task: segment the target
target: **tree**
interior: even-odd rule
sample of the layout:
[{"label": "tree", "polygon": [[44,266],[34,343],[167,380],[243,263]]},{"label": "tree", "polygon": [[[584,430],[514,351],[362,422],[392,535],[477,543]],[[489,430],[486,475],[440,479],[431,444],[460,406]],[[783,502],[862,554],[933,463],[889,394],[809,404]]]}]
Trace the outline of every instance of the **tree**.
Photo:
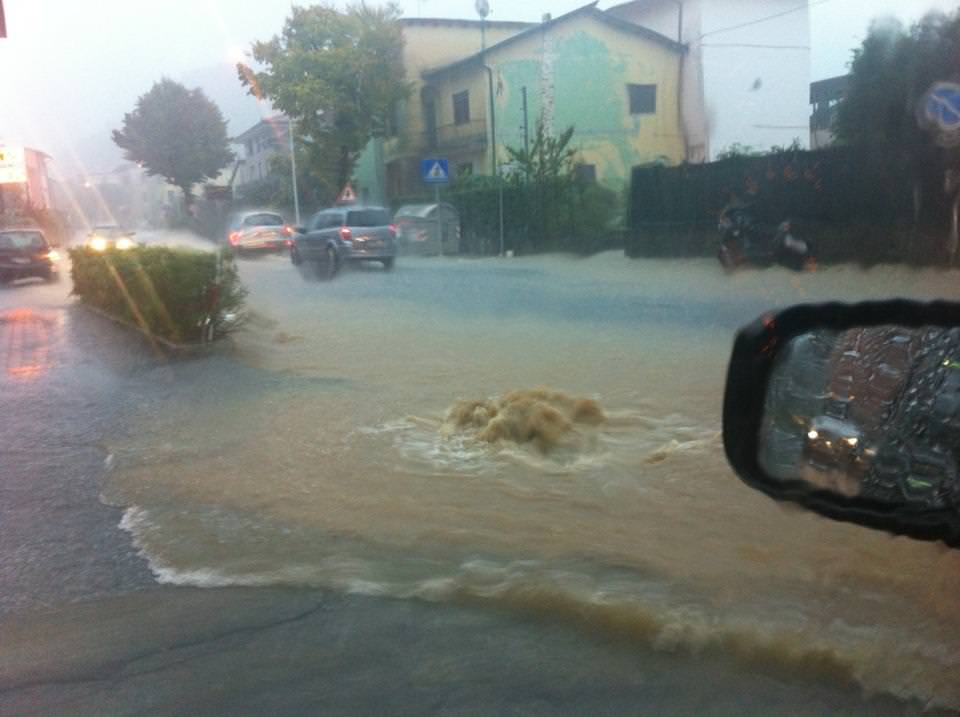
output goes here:
[{"label": "tree", "polygon": [[946,207],[952,216],[946,248],[952,259],[956,254],[958,245],[958,210],[960,206],[960,186],[951,181],[960,166],[960,150],[939,148],[934,138],[917,122],[918,107],[927,90],[937,81],[960,79],[960,10],[949,16],[939,12],[931,13],[908,29],[896,21],[885,20],[873,23],[861,47],[854,51],[847,93],[838,108],[834,131],[838,139],[847,143],[879,146],[896,155],[913,177],[915,221],[938,214]]},{"label": "tree", "polygon": [[233,154],[229,148],[226,124],[218,107],[199,89],[190,90],[176,82],[164,77],[138,99],[134,111],[124,115],[123,128],[112,132],[112,140],[124,150],[124,158],[142,165],[149,175],[159,175],[182,190],[187,206],[193,201],[192,188],[195,183],[214,177],[233,160]]},{"label": "tree", "polygon": [[574,161],[577,151],[569,146],[575,130],[573,126],[569,127],[556,137],[551,136],[541,118],[537,124],[534,140],[528,150],[507,146],[506,151],[511,160],[516,163],[522,175],[537,183],[544,183],[559,180],[572,180],[574,172]]},{"label": "tree", "polygon": [[253,57],[264,69],[258,72],[243,64],[238,64],[239,81],[255,96],[268,99],[295,122],[297,140],[311,173],[326,191],[335,193],[350,180],[358,157],[371,138],[385,134],[389,118],[396,105],[407,97],[411,87],[405,82],[402,58],[403,38],[399,24],[400,10],[394,3],[378,9],[361,1],[342,12],[331,3],[323,3],[309,7],[294,7],[280,35],[252,46]]}]

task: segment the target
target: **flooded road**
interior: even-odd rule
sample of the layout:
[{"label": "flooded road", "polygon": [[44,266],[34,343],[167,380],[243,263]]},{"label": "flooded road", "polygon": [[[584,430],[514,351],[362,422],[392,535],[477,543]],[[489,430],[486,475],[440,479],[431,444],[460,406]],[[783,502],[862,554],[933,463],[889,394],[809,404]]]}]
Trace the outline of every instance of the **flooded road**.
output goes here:
[{"label": "flooded road", "polygon": [[[719,440],[722,388],[733,331],[768,308],[803,301],[903,295],[958,298],[960,274],[881,267],[868,272],[841,267],[803,276],[772,270],[726,277],[712,261],[629,261],[615,253],[584,260],[551,256],[509,260],[407,259],[392,272],[353,270],[328,283],[303,278],[280,256],[241,262],[254,316],[228,346],[199,360],[141,365],[124,385],[122,425],[104,444],[109,467],[101,486],[103,501],[123,512],[120,523],[161,583],[179,586],[333,589],[341,594],[404,599],[498,615],[533,630],[539,619],[574,626],[585,642],[567,644],[561,662],[582,649],[602,672],[628,652],[670,671],[703,702],[671,712],[663,694],[635,706],[662,714],[782,713],[776,705],[809,705],[790,714],[834,714],[838,703],[815,695],[833,685],[911,700],[910,704],[843,702],[847,714],[914,714],[921,704],[960,709],[960,553],[839,524],[783,508],[743,486],[728,469]],[[596,407],[599,420],[581,421],[566,413],[557,441],[545,445],[530,429],[489,437],[472,420],[477,405],[502,410],[509,392],[549,387],[561,407],[579,400]],[[450,613],[423,610],[417,628],[436,637],[450,629]],[[784,691],[768,695],[744,685],[756,674],[785,676]],[[602,657],[586,644],[600,636],[621,646]],[[463,401],[472,402],[468,421],[457,419]],[[708,710],[711,692],[729,695]],[[437,648],[436,665],[452,656]]]},{"label": "flooded road", "polygon": [[[956,293],[957,275],[883,268],[867,273],[843,267],[804,277],[773,270],[725,277],[712,262],[632,262],[611,253],[587,260],[547,257],[516,260],[407,260],[393,273],[360,269],[328,283],[304,280],[281,258],[243,263],[255,316],[229,355],[173,368],[178,377],[160,394],[146,389],[129,422],[130,434],[112,448],[117,460],[104,490],[105,500],[126,510],[123,524],[162,582],[198,586],[303,585],[367,594],[484,603],[540,613],[557,613],[608,626],[659,647],[695,653],[705,649],[732,651],[744,659],[849,674],[867,689],[960,707],[960,606],[960,556],[934,546],[900,540],[785,510],[743,487],[726,466],[719,439],[722,386],[732,331],[765,309],[798,301],[903,294],[946,296]],[[606,418],[600,425],[577,427],[577,441],[546,454],[534,443],[481,440],[449,423],[447,413],[458,401],[487,399],[541,385],[598,403]]]}]

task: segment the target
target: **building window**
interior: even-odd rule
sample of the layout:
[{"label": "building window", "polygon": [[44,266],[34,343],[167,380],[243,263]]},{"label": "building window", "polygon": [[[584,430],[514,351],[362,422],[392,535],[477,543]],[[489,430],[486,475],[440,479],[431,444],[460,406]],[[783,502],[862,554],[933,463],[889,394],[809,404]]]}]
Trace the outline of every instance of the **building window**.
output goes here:
[{"label": "building window", "polygon": [[575,177],[578,182],[585,184],[591,184],[596,183],[596,164],[581,164],[583,163],[575,165]]},{"label": "building window", "polygon": [[657,85],[633,84],[628,84],[628,88],[630,108],[630,113],[634,115],[641,114],[656,114],[656,95]]},{"label": "building window", "polygon": [[435,101],[432,98],[424,100],[424,111],[426,130],[427,142],[429,149],[436,149],[438,140],[437,131],[436,110]]},{"label": "building window", "polygon": [[470,120],[469,91],[466,90],[453,95],[453,103],[454,121],[456,125],[467,124]]},{"label": "building window", "polygon": [[400,134],[400,130],[402,119],[402,113],[403,109],[400,101],[396,99],[390,106],[387,118],[387,136],[394,137]]}]

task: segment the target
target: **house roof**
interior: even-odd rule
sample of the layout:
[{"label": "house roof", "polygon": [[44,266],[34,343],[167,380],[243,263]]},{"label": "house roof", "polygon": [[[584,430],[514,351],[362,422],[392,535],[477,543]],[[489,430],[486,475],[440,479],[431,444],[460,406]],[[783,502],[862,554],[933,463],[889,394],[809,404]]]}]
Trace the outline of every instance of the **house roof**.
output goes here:
[{"label": "house roof", "polygon": [[273,131],[276,126],[286,129],[289,124],[289,119],[284,115],[278,114],[264,119],[259,122],[235,137],[231,138],[231,142],[236,143],[241,143],[256,136],[263,134],[267,131]]},{"label": "house roof", "polygon": [[482,25],[488,28],[513,29],[524,29],[539,25],[539,23],[535,23],[516,21],[485,21],[462,19],[436,18],[400,18],[399,23],[404,26],[455,27],[465,27],[478,28]]},{"label": "house roof", "polygon": [[661,34],[646,28],[610,15],[596,8],[596,1],[556,18],[529,26],[528,29],[489,47],[484,51],[479,52],[450,64],[427,70],[422,73],[424,78],[431,78],[457,70],[467,66],[481,63],[485,54],[498,51],[519,41],[536,32],[540,32],[582,16],[588,16],[600,22],[659,44],[679,54],[685,51],[685,46]]}]

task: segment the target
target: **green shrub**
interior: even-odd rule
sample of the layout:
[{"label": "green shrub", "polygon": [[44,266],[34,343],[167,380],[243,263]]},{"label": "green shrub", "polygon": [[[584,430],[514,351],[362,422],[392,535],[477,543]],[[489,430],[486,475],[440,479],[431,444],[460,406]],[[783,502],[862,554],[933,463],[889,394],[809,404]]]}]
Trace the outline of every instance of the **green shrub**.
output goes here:
[{"label": "green shrub", "polygon": [[84,302],[117,318],[134,324],[161,338],[177,343],[191,343],[222,336],[239,324],[246,293],[239,280],[235,263],[223,252],[218,253],[166,247],[137,247],[132,249],[97,252],[87,248],[71,249],[73,292]]}]

